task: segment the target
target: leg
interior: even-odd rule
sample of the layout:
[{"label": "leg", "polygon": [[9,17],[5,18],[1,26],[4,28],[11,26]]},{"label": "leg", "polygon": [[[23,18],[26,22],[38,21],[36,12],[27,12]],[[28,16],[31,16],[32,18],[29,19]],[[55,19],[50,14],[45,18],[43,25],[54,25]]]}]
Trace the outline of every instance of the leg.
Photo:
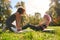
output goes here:
[{"label": "leg", "polygon": [[28,28],[30,24],[28,23],[22,27],[22,30]]},{"label": "leg", "polygon": [[29,25],[30,28],[36,31],[40,30],[40,28],[34,25]]},{"label": "leg", "polygon": [[12,23],[15,19],[15,15],[14,14],[10,16],[6,21],[6,27],[11,31],[12,31],[11,27],[15,27],[16,26],[12,25]]},{"label": "leg", "polygon": [[26,24],[26,25],[22,27],[22,31],[23,30],[29,27],[34,30],[37,31],[42,30],[40,31],[45,30],[43,29],[47,27],[45,25],[39,26],[32,25],[30,24]]},{"label": "leg", "polygon": [[34,30],[36,31],[41,30],[43,30],[42,27],[38,26],[37,28],[35,25],[26,24],[28,25],[23,26],[22,29],[25,29],[29,27]]}]

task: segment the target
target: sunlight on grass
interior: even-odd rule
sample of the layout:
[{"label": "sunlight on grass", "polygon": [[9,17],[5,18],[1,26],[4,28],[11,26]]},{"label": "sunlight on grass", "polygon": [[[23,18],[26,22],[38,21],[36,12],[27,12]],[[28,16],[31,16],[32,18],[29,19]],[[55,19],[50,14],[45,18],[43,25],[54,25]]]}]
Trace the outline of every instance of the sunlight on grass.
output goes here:
[{"label": "sunlight on grass", "polygon": [[[37,31],[33,31],[21,33],[19,34],[11,32],[7,31],[9,32],[4,32],[0,34],[0,40],[60,40],[60,27],[47,27],[49,28],[53,29],[52,28],[56,31],[54,33],[48,32]],[[28,29],[26,30],[31,30],[29,29]]]}]

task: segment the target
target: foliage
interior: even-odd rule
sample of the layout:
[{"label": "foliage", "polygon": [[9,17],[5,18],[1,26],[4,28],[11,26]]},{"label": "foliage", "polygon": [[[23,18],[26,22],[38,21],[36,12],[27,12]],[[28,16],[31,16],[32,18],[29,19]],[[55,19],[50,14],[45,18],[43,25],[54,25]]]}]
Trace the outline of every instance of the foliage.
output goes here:
[{"label": "foliage", "polygon": [[22,0],[21,2],[16,2],[18,3],[14,6],[17,8],[19,8],[21,5],[24,9],[25,8],[25,4]]},{"label": "foliage", "polygon": [[[52,22],[54,25],[60,25],[60,22],[59,21],[60,19],[59,19],[59,16],[60,16],[60,3],[59,3],[59,0],[54,0],[54,1],[53,0],[51,1],[50,8],[49,8],[49,13],[51,15],[51,18],[52,18]],[[53,2],[52,1],[53,1]],[[54,3],[54,4],[53,3]],[[53,5],[52,4],[53,4]]]},{"label": "foliage", "polygon": [[38,25],[42,18],[41,17],[40,13],[36,12],[38,13],[34,13],[36,14],[32,16],[29,16],[29,23],[34,25]]},{"label": "foliage", "polygon": [[11,13],[11,8],[10,1],[8,0],[0,0],[0,15],[1,19],[0,20],[2,24],[3,27],[3,23],[4,24],[6,19],[8,18],[6,17],[9,17]]}]

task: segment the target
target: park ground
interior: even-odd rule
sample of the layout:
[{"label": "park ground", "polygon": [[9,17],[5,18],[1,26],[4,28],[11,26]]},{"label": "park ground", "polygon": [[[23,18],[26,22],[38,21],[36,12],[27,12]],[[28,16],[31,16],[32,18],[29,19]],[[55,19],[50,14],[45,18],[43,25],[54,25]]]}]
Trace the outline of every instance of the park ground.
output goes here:
[{"label": "park ground", "polygon": [[[19,34],[17,33],[11,32],[7,30],[6,32],[1,32],[1,28],[0,31],[0,40],[60,40],[60,27],[58,26],[50,26],[47,28],[51,29],[55,29],[52,31],[48,32],[36,31],[32,31],[20,33]],[[28,28],[27,30],[32,30]]]}]

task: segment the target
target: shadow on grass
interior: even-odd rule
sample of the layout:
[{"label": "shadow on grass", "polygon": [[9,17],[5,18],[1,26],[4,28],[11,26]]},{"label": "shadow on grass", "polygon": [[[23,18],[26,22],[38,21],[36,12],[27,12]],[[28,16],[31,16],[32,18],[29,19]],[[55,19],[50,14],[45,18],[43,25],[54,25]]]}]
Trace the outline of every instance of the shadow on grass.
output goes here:
[{"label": "shadow on grass", "polygon": [[1,35],[3,32],[0,32]]},{"label": "shadow on grass", "polygon": [[54,31],[42,31],[42,32],[54,34],[57,32]]}]

